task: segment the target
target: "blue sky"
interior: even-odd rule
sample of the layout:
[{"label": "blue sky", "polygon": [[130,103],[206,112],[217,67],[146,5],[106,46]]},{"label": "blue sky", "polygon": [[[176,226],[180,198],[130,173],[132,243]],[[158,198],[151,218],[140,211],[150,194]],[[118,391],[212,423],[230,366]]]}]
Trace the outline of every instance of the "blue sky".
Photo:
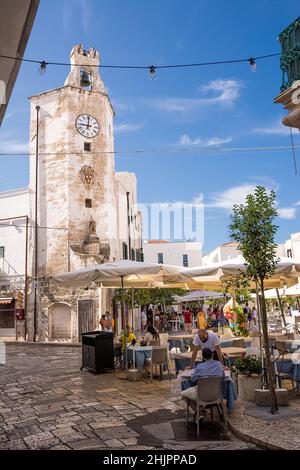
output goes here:
[{"label": "blue sky", "polygon": [[[141,203],[182,201],[191,203],[204,194],[205,212],[205,252],[228,240],[229,215],[233,203],[243,201],[243,197],[259,183],[276,190],[280,210],[278,242],[288,238],[290,233],[300,230],[299,218],[300,210],[299,176],[295,175],[291,151],[287,150],[279,153],[229,152],[213,153],[208,150],[217,147],[281,146],[290,144],[289,132],[280,122],[285,112],[280,105],[273,104],[273,98],[279,93],[281,82],[279,57],[257,62],[257,72],[251,72],[248,64],[219,65],[199,68],[162,70],[157,71],[155,80],[150,80],[148,71],[102,69],[101,74],[116,110],[115,129],[115,150],[154,149],[168,148],[170,152],[116,155],[116,170],[136,172],[138,180],[138,196]],[[248,1],[168,0],[42,0],[25,54],[26,58],[37,58],[52,61],[68,61],[71,48],[76,43],[99,49],[103,64],[118,64],[157,65],[241,58],[279,52],[278,33],[300,15],[299,1],[259,0]],[[27,96],[62,85],[68,73],[68,67],[48,67],[45,75],[40,76],[35,65],[23,63],[0,133],[0,152],[17,152],[25,149],[29,132],[29,107]],[[27,157],[2,157],[0,191],[26,186],[28,182]],[[196,152],[196,147],[207,148],[207,152]],[[295,130],[295,144],[300,145],[300,140]]]}]

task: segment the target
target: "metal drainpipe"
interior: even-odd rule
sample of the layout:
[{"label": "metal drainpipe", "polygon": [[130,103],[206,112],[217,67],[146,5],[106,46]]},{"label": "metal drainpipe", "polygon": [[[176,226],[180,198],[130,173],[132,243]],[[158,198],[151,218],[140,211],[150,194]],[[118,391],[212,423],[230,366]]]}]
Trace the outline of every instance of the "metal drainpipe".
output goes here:
[{"label": "metal drainpipe", "polygon": [[130,206],[129,199],[130,193],[128,192],[126,192],[127,202],[127,214],[128,232],[128,259],[131,260],[131,244],[130,227]]},{"label": "metal drainpipe", "polygon": [[38,214],[38,165],[39,138],[39,116],[40,106],[36,106],[36,144],[35,167],[35,225],[34,234],[35,250],[34,273],[35,282],[34,287],[34,328],[33,341],[35,342],[37,339],[37,285],[38,263],[38,224],[37,220]]}]

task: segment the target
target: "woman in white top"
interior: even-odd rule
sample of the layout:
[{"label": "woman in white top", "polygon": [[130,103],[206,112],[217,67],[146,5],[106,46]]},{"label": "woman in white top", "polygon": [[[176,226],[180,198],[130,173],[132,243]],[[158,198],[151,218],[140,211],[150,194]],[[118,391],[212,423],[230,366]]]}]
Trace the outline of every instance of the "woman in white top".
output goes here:
[{"label": "woman in white top", "polygon": [[148,345],[146,346],[150,345],[150,341],[159,341],[159,335],[158,333],[152,325],[148,325],[146,334],[144,336],[143,341]]}]

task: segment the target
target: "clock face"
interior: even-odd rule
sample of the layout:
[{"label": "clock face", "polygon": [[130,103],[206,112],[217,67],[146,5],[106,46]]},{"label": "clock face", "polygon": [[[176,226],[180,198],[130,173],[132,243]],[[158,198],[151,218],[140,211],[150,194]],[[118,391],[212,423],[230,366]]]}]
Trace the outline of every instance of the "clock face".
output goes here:
[{"label": "clock face", "polygon": [[88,114],[82,114],[77,117],[76,122],[76,128],[80,134],[82,134],[84,137],[91,138],[95,137],[99,132],[100,127],[99,126],[98,121],[92,116]]}]

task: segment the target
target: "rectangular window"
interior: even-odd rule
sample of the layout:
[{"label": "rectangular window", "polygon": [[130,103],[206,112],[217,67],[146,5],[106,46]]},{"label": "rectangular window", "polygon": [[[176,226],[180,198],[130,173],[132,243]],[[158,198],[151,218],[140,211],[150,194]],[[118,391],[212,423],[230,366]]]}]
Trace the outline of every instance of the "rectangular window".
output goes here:
[{"label": "rectangular window", "polygon": [[5,247],[4,246],[0,246],[0,258],[4,258],[5,252]]},{"label": "rectangular window", "polygon": [[84,151],[89,151],[90,153],[91,149],[91,143],[89,142],[84,142]]},{"label": "rectangular window", "polygon": [[92,200],[90,199],[85,199],[85,207],[90,208],[92,208]]},{"label": "rectangular window", "polygon": [[163,253],[158,253],[158,262],[159,264],[163,264]]},{"label": "rectangular window", "polygon": [[136,258],[136,254],[134,249],[132,249],[131,252],[131,260],[134,260],[135,262]]},{"label": "rectangular window", "polygon": [[183,261],[183,265],[184,267],[188,267],[188,256],[187,254],[183,254],[182,257]]},{"label": "rectangular window", "polygon": [[122,244],[123,257],[124,261],[126,259],[127,261],[128,257],[128,248],[126,243],[124,241]]},{"label": "rectangular window", "polygon": [[[287,257],[293,258],[292,257],[292,250],[291,249],[287,249]],[[1,254],[0,256],[1,258]]]}]

